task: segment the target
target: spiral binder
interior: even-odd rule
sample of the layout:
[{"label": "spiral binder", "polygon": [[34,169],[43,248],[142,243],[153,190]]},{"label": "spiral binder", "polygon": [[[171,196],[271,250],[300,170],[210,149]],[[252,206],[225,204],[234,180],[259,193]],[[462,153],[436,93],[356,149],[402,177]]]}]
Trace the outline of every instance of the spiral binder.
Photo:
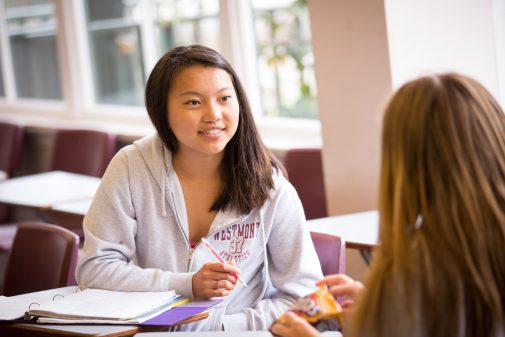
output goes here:
[{"label": "spiral binder", "polygon": [[0,320],[41,323],[74,324],[117,324],[140,325],[155,325],[164,326],[173,325],[179,322],[194,319],[200,319],[206,317],[209,308],[221,302],[223,299],[218,299],[203,301],[198,301],[176,295],[173,291],[169,292],[120,292],[90,288],[82,289],[75,287],[67,287],[11,297],[0,297]]},{"label": "spiral binder", "polygon": [[[39,317],[30,314],[30,310],[34,309],[33,306],[40,307],[40,303],[35,301],[31,302],[28,306],[28,308],[23,317],[23,320],[28,321],[33,321],[37,319]],[[57,293],[52,296],[52,301],[59,299],[65,298],[65,295],[61,293]],[[82,290],[83,289],[79,287],[75,287],[75,289],[74,293],[76,293]],[[62,288],[68,290],[68,286],[67,288]]]},{"label": "spiral binder", "polygon": [[41,303],[59,299],[74,293],[80,289],[76,286],[69,286],[71,287],[66,287],[31,293],[9,297],[0,296],[0,321],[21,321],[25,318],[29,320],[33,319],[30,314],[26,315],[27,312],[36,307],[40,306]]}]

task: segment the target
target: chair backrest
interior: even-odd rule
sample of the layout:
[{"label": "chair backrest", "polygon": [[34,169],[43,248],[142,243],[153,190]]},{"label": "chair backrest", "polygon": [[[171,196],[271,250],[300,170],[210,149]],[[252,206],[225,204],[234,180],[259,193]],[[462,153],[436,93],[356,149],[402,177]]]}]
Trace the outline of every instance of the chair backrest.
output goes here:
[{"label": "chair backrest", "polygon": [[19,223],[18,228],[6,267],[3,295],[10,296],[71,285],[75,285],[75,271],[78,257],[79,237],[65,228],[40,222]]},{"label": "chair backrest", "polygon": [[323,271],[323,275],[338,274],[344,274],[346,269],[345,259],[346,261],[345,248],[345,240],[341,237],[325,234],[311,232],[311,237],[313,242]]},{"label": "chair backrest", "polygon": [[[4,172],[6,177],[0,178],[3,179],[13,176],[15,171],[18,167],[20,162],[24,129],[22,126],[4,122],[0,122],[0,170]],[[4,223],[9,221],[11,217],[11,213],[10,208],[4,205],[0,205],[0,223]]]},{"label": "chair backrest", "polygon": [[50,170],[59,170],[93,176],[101,177],[115,152],[117,135],[101,131],[91,130],[58,130],[55,135],[51,164],[50,165]]},{"label": "chair backrest", "polygon": [[308,220],[327,216],[326,199],[324,185],[324,181],[322,163],[321,150],[314,148],[309,148],[305,149],[291,149],[286,152],[284,162],[288,175],[289,180],[293,185],[297,191],[305,211],[305,215]]},{"label": "chair backrest", "polygon": [[12,176],[15,170],[18,166],[20,161],[23,135],[24,128],[20,125],[12,124],[4,122],[0,122],[0,170],[6,172],[8,176]]}]

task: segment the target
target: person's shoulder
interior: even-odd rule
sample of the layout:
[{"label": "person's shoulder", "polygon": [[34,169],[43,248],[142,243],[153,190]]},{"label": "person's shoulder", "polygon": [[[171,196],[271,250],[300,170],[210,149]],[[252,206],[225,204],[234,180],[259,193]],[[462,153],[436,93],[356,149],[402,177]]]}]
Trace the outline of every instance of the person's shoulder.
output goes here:
[{"label": "person's shoulder", "polygon": [[156,157],[163,153],[163,145],[160,138],[157,134],[152,134],[136,140],[131,144],[126,145],[119,150],[118,153],[130,158],[132,157],[139,156],[151,158]]},{"label": "person's shoulder", "polygon": [[274,189],[278,189],[283,187],[286,183],[289,183],[287,179],[283,173],[280,169],[274,166],[272,166],[272,179],[274,183]]},{"label": "person's shoulder", "polygon": [[113,158],[112,162],[122,162],[123,164],[130,165],[131,163],[155,161],[157,159],[162,158],[163,154],[163,146],[161,141],[157,134],[153,134],[136,140],[131,144],[129,144],[121,148]]},{"label": "person's shoulder", "polygon": [[160,138],[157,133],[152,134],[134,141],[133,144],[128,145],[124,149],[128,151],[138,151],[143,152],[156,150],[154,151],[160,151],[161,147],[163,146]]},{"label": "person's shoulder", "polygon": [[273,167],[272,171],[273,189],[272,187],[270,194],[272,198],[275,195],[281,195],[279,194],[289,193],[294,190],[293,186],[285,176],[281,170],[275,167]]}]

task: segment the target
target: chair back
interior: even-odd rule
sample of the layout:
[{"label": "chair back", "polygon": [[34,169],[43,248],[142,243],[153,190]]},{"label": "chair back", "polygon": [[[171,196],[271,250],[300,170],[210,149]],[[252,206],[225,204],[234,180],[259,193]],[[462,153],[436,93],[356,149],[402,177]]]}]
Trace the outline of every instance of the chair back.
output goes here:
[{"label": "chair back", "polygon": [[2,122],[0,122],[0,170],[6,172],[8,176],[13,176],[15,169],[17,169],[20,161],[23,135],[24,131],[23,127],[19,125]]},{"label": "chair back", "polygon": [[321,150],[317,148],[308,148],[306,149],[291,149],[286,152],[284,163],[288,174],[288,178],[296,190],[301,200],[307,220],[318,218],[327,217],[326,201],[322,163]]},{"label": "chair back", "polygon": [[115,152],[117,135],[101,131],[91,130],[58,130],[55,135],[51,164],[50,165],[50,170],[59,170],[93,176],[102,177],[107,167]]},{"label": "chair back", "polygon": [[65,228],[40,222],[28,222],[19,224],[10,255],[6,267],[3,295],[10,296],[71,285],[75,285],[75,271],[78,257],[79,237]]},{"label": "chair back", "polygon": [[338,274],[344,274],[346,270],[346,266],[345,261],[346,257],[345,252],[345,240],[338,236],[328,235],[330,234],[315,233],[311,232],[311,237],[321,265],[323,273],[323,275]]},{"label": "chair back", "polygon": [[[4,172],[5,176],[1,176],[0,180],[13,176],[15,171],[18,167],[20,162],[24,129],[21,125],[12,124],[4,122],[0,122],[0,170]],[[4,205],[0,205],[0,223],[5,223],[11,220],[11,209]]]}]

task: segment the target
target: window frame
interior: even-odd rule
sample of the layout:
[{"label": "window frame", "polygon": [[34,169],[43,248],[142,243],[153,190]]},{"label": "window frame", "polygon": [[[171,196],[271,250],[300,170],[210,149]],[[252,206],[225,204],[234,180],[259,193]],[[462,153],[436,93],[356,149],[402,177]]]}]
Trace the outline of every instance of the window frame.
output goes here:
[{"label": "window frame", "polygon": [[[122,134],[142,136],[154,132],[144,106],[139,107],[96,103],[94,93],[91,60],[85,14],[84,2],[80,0],[54,0],[56,10],[57,30],[56,37],[58,52],[62,93],[62,101],[53,101],[37,100],[17,97],[7,34],[4,11],[0,11],[0,46],[4,79],[5,97],[0,99],[0,116],[12,120],[22,121],[26,124],[49,125],[56,127],[77,127],[107,129]],[[222,53],[234,68],[247,92],[256,123],[265,143],[271,148],[286,149],[293,147],[321,147],[321,128],[319,120],[272,117],[263,116],[260,98],[260,90],[256,67],[254,26],[249,23],[252,19],[252,12],[249,1],[219,0],[219,15]],[[152,38],[155,27],[145,19],[140,25],[141,46],[143,57],[145,76],[147,78],[158,58],[156,54],[156,43]],[[148,1],[140,0],[144,11],[153,11]],[[0,6],[4,7],[4,0],[0,0]]]}]

